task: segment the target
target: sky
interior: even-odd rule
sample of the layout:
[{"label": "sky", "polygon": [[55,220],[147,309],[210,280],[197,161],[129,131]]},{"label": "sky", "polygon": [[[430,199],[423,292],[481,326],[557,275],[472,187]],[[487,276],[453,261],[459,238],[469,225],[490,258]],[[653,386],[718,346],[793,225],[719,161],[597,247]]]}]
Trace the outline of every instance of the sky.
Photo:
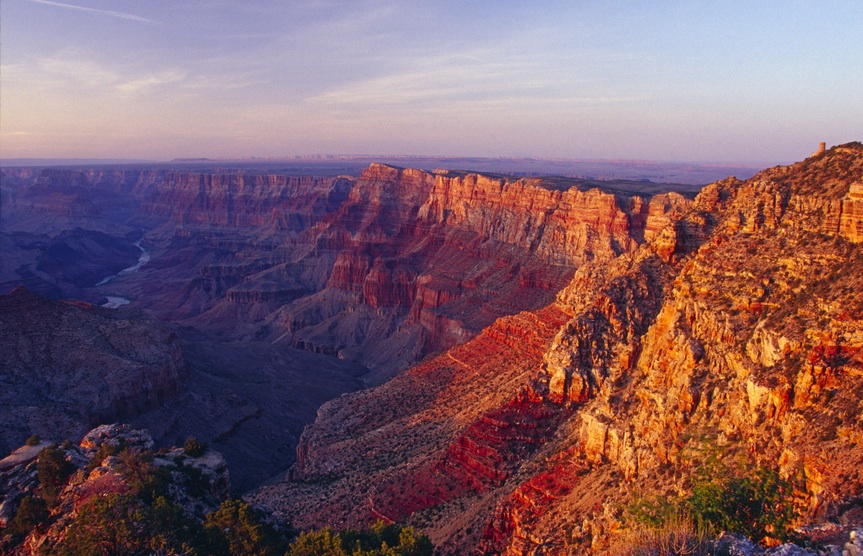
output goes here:
[{"label": "sky", "polygon": [[473,156],[718,162],[787,163],[807,157],[821,140],[830,145],[863,139],[863,2],[778,0],[672,1],[433,0],[0,0],[0,157],[169,159],[181,157],[280,157],[314,154]]}]

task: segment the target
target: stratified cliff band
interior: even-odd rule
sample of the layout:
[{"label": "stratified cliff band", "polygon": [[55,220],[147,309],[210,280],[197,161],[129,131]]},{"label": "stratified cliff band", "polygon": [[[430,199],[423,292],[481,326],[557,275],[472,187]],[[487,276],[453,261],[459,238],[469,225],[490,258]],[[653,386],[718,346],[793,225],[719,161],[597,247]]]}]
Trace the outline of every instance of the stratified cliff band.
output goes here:
[{"label": "stratified cliff band", "polygon": [[642,209],[627,212],[629,226],[599,226],[610,247],[614,234],[626,231],[631,239],[582,259],[571,281],[547,307],[497,321],[473,339],[411,369],[382,386],[326,403],[304,434],[290,480],[261,489],[251,498],[304,526],[327,523],[359,524],[381,518],[407,520],[424,528],[445,553],[521,554],[602,552],[621,539],[625,508],[639,496],[687,497],[697,472],[732,468],[742,460],[750,468],[772,469],[801,483],[801,519],[859,523],[863,477],[863,313],[860,193],[863,182],[863,145],[852,142],[791,166],[769,169],[744,182],[730,179],[707,186],[693,201],[673,194],[653,197]]}]

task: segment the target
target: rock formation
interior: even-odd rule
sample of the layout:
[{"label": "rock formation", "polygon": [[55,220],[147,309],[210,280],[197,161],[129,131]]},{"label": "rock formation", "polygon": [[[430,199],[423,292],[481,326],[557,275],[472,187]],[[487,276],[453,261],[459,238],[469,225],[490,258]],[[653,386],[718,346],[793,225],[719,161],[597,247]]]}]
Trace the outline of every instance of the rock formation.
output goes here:
[{"label": "rock formation", "polygon": [[[854,204],[863,172],[863,145],[852,142],[791,166],[768,169],[744,182],[730,179],[707,186],[694,200],[658,195],[636,212],[644,226],[622,249],[581,261],[571,281],[548,307],[494,322],[477,337],[411,369],[380,387],[328,402],[304,434],[291,480],[261,489],[250,498],[302,523],[364,523],[378,518],[405,519],[425,529],[446,554],[562,554],[609,550],[627,536],[627,505],[646,493],[686,498],[698,472],[719,472],[744,462],[746,469],[771,469],[798,483],[800,520],[831,521],[838,537],[860,525],[860,501],[863,494],[863,317],[858,277],[863,276],[863,257],[854,228],[841,224],[856,216]],[[617,227],[606,217],[605,238],[613,238]]]},{"label": "rock formation", "polygon": [[[143,206],[148,213],[170,214],[169,222],[146,236],[154,245],[154,263],[120,286],[155,315],[234,338],[257,338],[362,362],[374,372],[366,380],[376,384],[425,355],[466,341],[501,316],[544,306],[571,277],[575,268],[589,260],[607,260],[634,247],[677,201],[652,207],[642,197],[578,188],[576,180],[514,179],[457,172],[427,172],[373,163],[358,179],[290,179],[280,176],[168,174],[164,182],[153,188]],[[177,279],[176,294],[154,298],[148,290],[148,283]]]},{"label": "rock formation", "polygon": [[[163,440],[204,428],[228,457],[267,471],[243,480],[259,481],[296,461],[286,478],[248,495],[301,527],[364,525],[379,520],[404,520],[425,530],[445,554],[560,554],[614,551],[638,534],[631,509],[642,499],[671,503],[689,497],[700,478],[767,471],[797,487],[789,503],[799,512],[800,535],[816,544],[841,546],[863,522],[863,405],[863,316],[859,278],[863,273],[863,145],[849,142],[792,165],[768,169],[744,181],[730,178],[705,186],[695,198],[673,193],[636,195],[562,178],[514,178],[449,171],[428,172],[373,163],[359,178],[294,178],[263,172],[165,172],[154,174],[46,174],[2,197],[46,227],[81,220],[102,218],[102,231],[116,238],[134,230],[110,223],[101,193],[123,190],[131,218],[153,255],[150,264],[111,283],[111,290],[158,317],[184,326],[180,345],[191,378],[181,393],[135,416]],[[50,201],[52,179],[68,180],[62,202]],[[753,540],[777,544],[781,532],[773,529]],[[297,438],[300,425],[317,409],[317,419]],[[374,388],[334,397],[358,387],[360,379]],[[272,438],[264,450],[248,438]],[[723,540],[751,551],[740,538]],[[77,209],[58,212],[71,199]]]},{"label": "rock formation", "polygon": [[[180,513],[172,525],[179,528],[181,518],[194,516],[199,519],[216,509],[230,494],[230,481],[225,460],[219,453],[211,450],[190,454],[180,447],[152,454],[154,443],[148,432],[123,425],[112,424],[98,427],[88,432],[77,445],[68,442],[59,447],[46,442],[22,447],[0,462],[0,531],[6,532],[25,499],[50,500],[43,522],[14,543],[16,554],[53,554],[69,535],[76,522],[96,501],[126,495],[140,495],[135,491],[147,487],[139,482],[158,477],[164,484],[157,486]],[[131,522],[144,519],[141,514],[144,507],[139,505],[132,516],[125,515],[117,505],[112,517],[117,521],[127,519]],[[47,451],[53,451],[54,464],[66,468],[54,470],[51,476],[39,462]],[[118,545],[129,531],[117,530],[114,540]],[[58,484],[50,484],[46,479],[57,480]],[[49,486],[57,491],[48,494]],[[99,525],[108,528],[111,523]]]}]

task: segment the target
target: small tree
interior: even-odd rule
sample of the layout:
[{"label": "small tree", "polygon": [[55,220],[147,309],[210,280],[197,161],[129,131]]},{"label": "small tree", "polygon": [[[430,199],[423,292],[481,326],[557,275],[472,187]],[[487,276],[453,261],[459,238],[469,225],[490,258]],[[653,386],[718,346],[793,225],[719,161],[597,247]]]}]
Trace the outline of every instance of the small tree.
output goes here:
[{"label": "small tree", "polygon": [[215,534],[223,536],[228,542],[230,554],[237,556],[267,554],[284,554],[287,547],[287,541],[274,527],[265,521],[263,513],[253,508],[241,500],[229,500],[224,501],[218,510],[208,515],[205,520],[205,530],[211,535]]},{"label": "small tree", "polygon": [[42,489],[42,496],[50,506],[56,502],[57,497],[69,478],[75,467],[65,459],[65,453],[52,444],[41,451],[38,458],[37,467],[37,476]]},{"label": "small tree", "polygon": [[291,546],[290,550],[287,552],[287,556],[347,556],[349,553],[342,548],[342,540],[339,534],[334,532],[330,527],[319,531],[310,531],[301,533]]},{"label": "small tree", "polygon": [[21,501],[13,519],[9,523],[6,530],[12,537],[14,543],[26,536],[37,527],[48,521],[49,515],[46,502],[41,498],[29,496],[25,496]]},{"label": "small tree", "polygon": [[180,508],[166,498],[160,497],[151,505],[146,504],[138,497],[131,493],[115,494],[93,498],[81,507],[75,520],[69,526],[66,533],[53,551],[60,556],[132,554],[205,554],[220,556],[229,554],[226,549],[214,550],[205,541],[200,522],[185,515]]},{"label": "small tree", "polygon": [[200,442],[193,436],[189,436],[186,440],[183,448],[185,453],[191,457],[198,457],[204,454],[208,449],[208,444]]},{"label": "small tree", "polygon": [[66,534],[55,549],[58,556],[75,556],[83,554],[93,555],[132,554],[143,554],[148,550],[151,533],[147,508],[133,494],[110,494],[104,497],[96,497],[87,503],[80,509],[77,517],[68,528]]},{"label": "small tree", "polygon": [[760,468],[751,475],[725,477],[695,484],[689,504],[693,517],[714,526],[718,530],[740,533],[756,541],[769,537],[786,540],[790,534],[793,523],[798,514],[794,505],[794,486],[791,482],[781,479],[776,471]]},{"label": "small tree", "polygon": [[152,465],[153,455],[151,451],[142,451],[126,448],[118,455],[119,463],[117,470],[131,488],[133,493],[137,494],[143,500],[148,503],[152,503],[157,497],[166,495],[171,478],[168,470]]}]

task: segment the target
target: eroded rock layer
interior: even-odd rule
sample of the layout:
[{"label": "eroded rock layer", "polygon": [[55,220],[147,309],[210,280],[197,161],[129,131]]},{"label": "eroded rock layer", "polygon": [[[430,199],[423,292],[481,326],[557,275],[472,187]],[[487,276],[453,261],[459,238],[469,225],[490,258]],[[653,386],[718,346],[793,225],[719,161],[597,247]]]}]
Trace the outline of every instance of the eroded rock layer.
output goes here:
[{"label": "eroded rock layer", "polygon": [[146,236],[153,249],[153,261],[139,272],[112,286],[158,317],[181,322],[233,339],[258,339],[358,361],[373,370],[365,379],[376,384],[429,353],[463,343],[502,316],[545,306],[570,279],[575,268],[591,260],[609,260],[636,247],[674,205],[670,200],[653,206],[641,197],[579,188],[575,180],[515,179],[458,172],[428,172],[373,163],[359,178],[291,178],[275,175],[171,173],[149,191],[142,208],[147,214],[167,216],[167,222]]},{"label": "eroded rock layer", "polygon": [[[560,554],[606,552],[625,536],[624,508],[638,496],[653,494],[669,499],[688,496],[696,473],[718,473],[744,462],[747,467],[772,469],[798,482],[800,521],[834,520],[840,528],[859,526],[863,470],[863,258],[854,220],[863,168],[863,145],[854,143],[836,147],[792,166],[769,169],[744,182],[732,179],[706,186],[695,200],[659,195],[627,219],[643,223],[640,237],[628,228],[634,244],[609,251],[608,257],[583,258],[571,281],[545,309],[497,321],[472,340],[414,368],[382,386],[326,403],[305,433],[291,480],[259,490],[252,499],[308,526],[327,523],[357,524],[378,519],[405,519],[424,528],[447,554]],[[608,218],[603,232],[609,246],[618,228]],[[500,333],[520,321],[522,333]],[[562,242],[560,258],[570,253]]]}]

